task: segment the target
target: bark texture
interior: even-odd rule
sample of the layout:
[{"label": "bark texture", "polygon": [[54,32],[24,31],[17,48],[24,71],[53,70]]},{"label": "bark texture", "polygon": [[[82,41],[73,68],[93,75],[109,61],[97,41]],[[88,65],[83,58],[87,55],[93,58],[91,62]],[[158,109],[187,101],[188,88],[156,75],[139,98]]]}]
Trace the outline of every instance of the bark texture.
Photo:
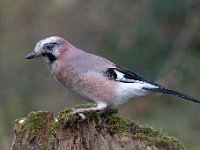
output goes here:
[{"label": "bark texture", "polygon": [[59,113],[58,117],[54,118],[52,112],[32,112],[25,118],[20,119],[16,120],[14,131],[14,136],[13,141],[11,146],[11,150],[171,150],[179,150],[184,148],[179,141],[175,138],[166,136],[162,131],[155,130],[150,127],[143,127],[137,124],[130,120],[121,117],[117,114],[115,109],[111,109],[106,112],[100,116],[96,112],[92,111],[85,114],[88,119],[81,121],[79,116],[70,114],[68,109]]}]

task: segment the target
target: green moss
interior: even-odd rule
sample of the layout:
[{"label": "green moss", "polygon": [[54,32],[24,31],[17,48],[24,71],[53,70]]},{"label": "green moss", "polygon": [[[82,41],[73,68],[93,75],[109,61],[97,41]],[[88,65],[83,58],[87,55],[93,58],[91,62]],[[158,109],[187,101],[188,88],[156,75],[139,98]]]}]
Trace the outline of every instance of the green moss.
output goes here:
[{"label": "green moss", "polygon": [[[156,146],[156,147],[168,150],[179,150],[184,149],[184,148],[180,142],[176,138],[167,136],[164,132],[160,130],[156,130],[151,127],[145,126],[141,126],[130,120],[123,117],[120,117],[117,113],[117,109],[113,108],[108,108],[104,113],[100,114],[95,111],[91,111],[84,113],[87,119],[88,123],[91,122],[95,122],[96,124],[96,128],[99,133],[101,133],[102,129],[106,131],[112,135],[123,136],[127,136],[144,141],[147,145],[152,146]],[[42,146],[41,145],[42,149],[46,149],[49,148],[49,145],[54,145],[56,144],[52,144],[57,140],[55,140],[57,131],[60,126],[61,125],[73,127],[75,127],[80,123],[82,122],[79,116],[77,115],[70,114],[71,109],[66,109],[60,112],[59,112],[58,116],[55,122],[55,120],[51,122],[49,131],[48,132],[46,136],[46,139]],[[22,124],[21,125],[20,132],[23,132],[30,129],[31,132],[35,135],[37,134],[38,130],[39,129],[45,126],[46,126],[48,120],[45,120],[43,116],[42,118],[41,112],[32,112],[27,116],[29,117],[17,120],[17,122]],[[95,104],[91,103],[90,104],[82,105],[78,105],[74,107],[75,109],[80,108],[92,107],[96,106]]]},{"label": "green moss", "polygon": [[[112,135],[125,136],[123,135],[134,137],[132,138],[143,140],[148,144],[146,145],[152,146],[161,147],[167,150],[180,149],[184,149],[184,148],[180,142],[176,138],[167,136],[164,132],[160,130],[156,130],[151,127],[145,126],[147,127],[141,126],[139,125],[129,119],[123,118],[125,117],[121,117],[117,114],[117,109],[113,108],[110,108],[100,115],[102,116],[104,121],[103,125],[97,126],[97,131],[101,132],[101,129],[105,129]],[[78,115],[73,115],[68,113],[72,110],[68,109],[65,109],[65,110],[59,113],[58,120],[63,124],[72,126],[76,124],[79,119],[80,119]],[[91,112],[84,113],[84,114],[89,121],[94,121],[98,123],[100,118],[98,117],[99,115],[96,111],[89,111]],[[93,104],[89,104],[85,105],[78,105],[73,108],[79,108],[92,107],[96,106]]]},{"label": "green moss", "polygon": [[167,136],[164,132],[160,130],[156,130],[151,127],[145,127],[141,126],[130,120],[115,114],[106,118],[106,126],[105,126],[107,130],[111,135],[116,135],[114,134],[125,136],[123,135],[130,136],[136,139],[140,139],[146,142],[147,145],[151,146],[155,146],[161,148],[161,147],[167,150],[179,150],[184,149],[183,145],[176,138]]},{"label": "green moss", "polygon": [[117,115],[113,115],[106,118],[106,128],[108,129],[109,133],[113,135],[115,134],[119,134],[127,131],[129,127],[130,125],[131,127],[132,121],[129,120],[121,117]]},{"label": "green moss", "polygon": [[47,137],[46,145],[54,145],[52,144],[56,141],[55,138],[56,140],[56,135],[57,131],[59,128],[59,123],[56,121],[52,122],[50,125],[50,129],[48,135],[47,133],[48,139]]},{"label": "green moss", "polygon": [[[69,126],[73,126],[77,124],[77,120],[79,123],[81,120],[81,119],[79,115],[74,115],[69,113],[72,111],[72,110],[68,108],[67,108],[63,111],[59,112],[59,113],[57,118],[59,122],[65,125]],[[96,111],[88,111],[90,112],[85,112],[84,114],[86,117],[88,121],[98,121],[98,115]],[[73,107],[74,109],[83,108],[94,107],[97,105],[93,103],[89,103],[87,104],[77,105]]]},{"label": "green moss", "polygon": [[151,146],[154,145],[157,147],[161,147],[167,150],[173,150],[177,149],[179,150],[184,149],[183,145],[180,142],[180,141],[173,137],[171,137],[167,136],[164,132],[160,130],[156,130],[151,127],[143,127],[139,126],[138,125],[137,130],[132,130],[132,136],[135,138],[144,140],[147,144]]},{"label": "green moss", "polygon": [[52,122],[50,126],[50,130],[49,135],[53,137],[56,137],[56,131],[57,131],[59,127],[59,123],[56,121],[54,122]]},{"label": "green moss", "polygon": [[[56,136],[56,133],[59,126],[58,122],[50,119],[53,119],[52,116],[47,117],[49,116],[47,115],[52,115],[50,114],[52,113],[39,111],[39,112],[30,112],[27,118],[17,119],[16,122],[18,125],[18,134],[26,134],[25,131],[31,132],[29,137],[34,140],[35,138],[41,130],[40,129],[44,130],[45,128],[46,132],[43,142],[40,146],[40,148],[41,150],[45,150],[49,148],[49,145],[55,145],[51,143],[53,143],[57,140],[55,140]],[[32,145],[29,143],[24,143],[22,149],[34,149],[30,147]]]},{"label": "green moss", "polygon": [[[21,132],[26,132],[24,131],[31,129],[29,130],[33,133],[31,134],[36,134],[38,130],[39,129],[46,125],[47,124],[47,120],[45,119],[44,118],[44,117],[40,114],[45,112],[43,112],[33,112],[29,113],[28,117],[25,119],[24,120],[21,126],[20,131]],[[20,120],[17,121],[20,123]]]},{"label": "green moss", "polygon": [[76,105],[72,108],[76,109],[81,108],[96,107],[96,104],[94,103],[88,103],[86,104],[82,104]]},{"label": "green moss", "polygon": [[75,115],[67,113],[68,114],[62,114],[58,119],[60,123],[65,125],[72,126],[76,124],[76,120],[77,122],[79,120],[79,116],[77,115]]}]

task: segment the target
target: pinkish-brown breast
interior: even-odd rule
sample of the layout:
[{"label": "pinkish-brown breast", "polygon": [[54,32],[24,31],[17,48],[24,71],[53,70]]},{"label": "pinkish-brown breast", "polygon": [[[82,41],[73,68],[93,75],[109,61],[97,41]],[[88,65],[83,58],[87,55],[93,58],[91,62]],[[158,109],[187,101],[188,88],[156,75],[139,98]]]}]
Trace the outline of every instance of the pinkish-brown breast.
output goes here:
[{"label": "pinkish-brown breast", "polygon": [[[105,77],[98,73],[94,72],[90,72],[88,73],[87,73],[82,77],[73,83],[73,90],[83,97],[88,98],[86,99],[91,100],[98,103],[99,101],[107,103],[112,103],[112,102],[115,98],[116,95],[115,90],[115,82],[113,81],[107,80]],[[114,83],[111,83],[112,82]]]}]

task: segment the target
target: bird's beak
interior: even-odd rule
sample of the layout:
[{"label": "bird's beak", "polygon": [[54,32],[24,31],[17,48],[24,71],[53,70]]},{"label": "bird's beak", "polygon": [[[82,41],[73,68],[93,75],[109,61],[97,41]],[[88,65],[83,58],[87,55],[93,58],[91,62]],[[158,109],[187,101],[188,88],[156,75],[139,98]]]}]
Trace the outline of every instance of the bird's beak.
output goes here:
[{"label": "bird's beak", "polygon": [[28,56],[27,54],[25,58],[28,59],[32,59],[38,57],[39,57],[43,54],[39,52],[32,52],[28,54]]}]

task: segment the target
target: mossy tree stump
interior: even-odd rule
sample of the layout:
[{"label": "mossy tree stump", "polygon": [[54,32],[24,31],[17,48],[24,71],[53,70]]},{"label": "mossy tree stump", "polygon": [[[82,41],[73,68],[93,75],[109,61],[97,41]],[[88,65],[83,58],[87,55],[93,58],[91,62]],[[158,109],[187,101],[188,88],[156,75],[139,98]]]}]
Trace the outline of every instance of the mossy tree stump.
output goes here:
[{"label": "mossy tree stump", "polygon": [[[150,127],[143,127],[139,125],[128,119],[123,118],[118,115],[115,109],[109,109],[104,113],[99,116],[95,111],[91,111],[84,114],[88,118],[81,122],[79,116],[70,114],[70,110],[67,109],[59,113],[58,117],[54,118],[52,112],[46,112],[42,111],[38,112],[32,112],[27,116],[29,117],[16,120],[14,132],[14,136],[11,148],[11,150],[77,150],[177,150],[184,149],[180,142],[175,138],[167,136],[161,131],[157,131]],[[80,106],[83,107],[87,107],[91,105]]]}]

